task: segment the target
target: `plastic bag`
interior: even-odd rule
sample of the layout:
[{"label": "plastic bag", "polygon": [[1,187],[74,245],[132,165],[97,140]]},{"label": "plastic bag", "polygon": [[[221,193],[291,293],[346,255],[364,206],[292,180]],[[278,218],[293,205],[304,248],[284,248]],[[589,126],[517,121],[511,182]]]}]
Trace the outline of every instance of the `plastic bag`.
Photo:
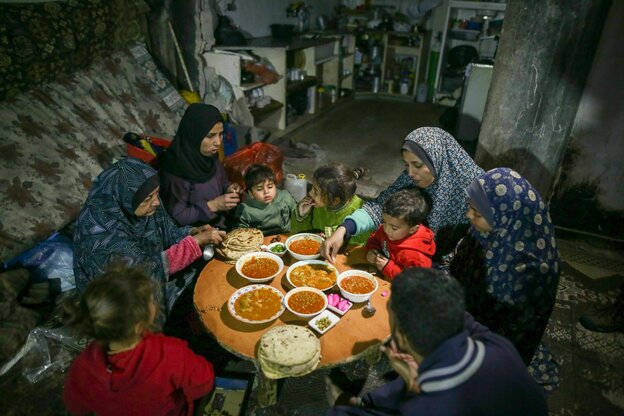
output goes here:
[{"label": "plastic bag", "polygon": [[17,354],[0,369],[0,375],[3,375],[19,362],[22,369],[22,374],[30,383],[35,383],[41,380],[55,372],[64,372],[69,366],[77,354],[84,349],[90,340],[89,338],[76,339],[68,332],[67,328],[63,327],[53,329],[42,327],[37,327],[31,331],[24,345]]},{"label": "plastic bag", "polygon": [[32,275],[34,281],[43,281],[53,279],[59,279],[62,292],[75,288],[75,284],[73,268],[73,248],[71,239],[57,232],[46,240],[40,243],[33,248],[21,254],[4,265],[5,269],[20,266],[29,269]]},{"label": "plastic bag", "polygon": [[245,189],[244,174],[248,167],[254,164],[262,164],[271,168],[275,175],[277,184],[279,184],[284,180],[283,166],[284,158],[283,153],[277,146],[267,143],[259,142],[243,147],[224,160],[224,166],[229,179],[231,182],[240,184]]}]

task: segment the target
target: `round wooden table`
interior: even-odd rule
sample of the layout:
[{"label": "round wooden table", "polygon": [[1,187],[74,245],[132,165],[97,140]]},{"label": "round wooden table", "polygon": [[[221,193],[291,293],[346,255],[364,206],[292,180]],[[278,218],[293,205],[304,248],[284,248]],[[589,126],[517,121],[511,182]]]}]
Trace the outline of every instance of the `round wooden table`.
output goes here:
[{"label": "round wooden table", "polygon": [[[227,301],[236,290],[251,283],[238,274],[234,266],[215,258],[207,264],[197,280],[194,291],[194,305],[205,327],[225,349],[242,358],[253,360],[257,367],[256,354],[260,337],[271,327],[287,324],[307,326],[308,321],[297,317],[287,310],[275,321],[264,324],[246,324],[232,317],[227,308]],[[320,339],[322,357],[318,368],[337,366],[367,356],[378,357],[378,346],[390,336],[390,330],[386,305],[390,295],[390,283],[378,278],[379,288],[371,297],[371,302],[377,311],[372,317],[362,312],[366,303],[356,303],[345,313],[334,327],[321,336],[311,329]],[[365,250],[361,247],[356,247],[338,255],[335,265],[339,272],[351,269],[360,269],[372,272],[376,269],[365,261]],[[260,403],[266,406],[276,402],[276,383],[261,376],[260,383],[263,394],[258,393]],[[286,271],[288,266],[296,262],[287,252],[282,258],[285,265],[284,270],[268,284],[278,289],[284,294],[291,288],[286,279]],[[335,287],[325,293],[339,293],[339,288]],[[269,243],[272,237],[265,237],[265,243]],[[285,235],[280,239],[285,242]]]}]

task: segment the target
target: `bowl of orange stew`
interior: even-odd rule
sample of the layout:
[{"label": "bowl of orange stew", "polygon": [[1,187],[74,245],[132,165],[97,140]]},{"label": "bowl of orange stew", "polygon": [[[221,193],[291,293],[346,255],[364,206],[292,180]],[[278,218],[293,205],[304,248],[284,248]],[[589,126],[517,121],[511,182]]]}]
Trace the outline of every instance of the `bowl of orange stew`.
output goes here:
[{"label": "bowl of orange stew", "polygon": [[254,324],[260,324],[270,322],[278,318],[284,312],[285,308],[283,303],[284,295],[277,289],[271,286],[263,284],[256,284],[243,287],[234,292],[230,297],[227,304],[230,314],[236,319],[242,322]]},{"label": "bowl of orange stew", "polygon": [[284,298],[284,306],[291,312],[298,317],[305,319],[309,319],[317,315],[326,309],[328,303],[326,295],[320,290],[310,287],[299,287],[289,291]]},{"label": "bowl of orange stew", "polygon": [[288,251],[293,258],[297,260],[310,260],[320,258],[320,248],[325,239],[315,234],[309,233],[299,233],[291,236],[286,240],[285,244]]},{"label": "bowl of orange stew", "polygon": [[280,257],[274,254],[266,252],[254,252],[243,255],[236,261],[236,270],[238,274],[252,283],[261,283],[270,281],[282,271],[284,267],[284,263]]},{"label": "bowl of orange stew", "polygon": [[323,291],[328,290],[335,286],[338,275],[337,269],[330,263],[320,260],[304,260],[296,262],[289,267],[286,274],[287,282],[293,287],[311,287]]},{"label": "bowl of orange stew", "polygon": [[365,302],[369,300],[372,295],[378,288],[378,281],[373,275],[367,272],[359,270],[350,270],[340,273],[337,280],[339,289],[343,297],[355,303]]}]

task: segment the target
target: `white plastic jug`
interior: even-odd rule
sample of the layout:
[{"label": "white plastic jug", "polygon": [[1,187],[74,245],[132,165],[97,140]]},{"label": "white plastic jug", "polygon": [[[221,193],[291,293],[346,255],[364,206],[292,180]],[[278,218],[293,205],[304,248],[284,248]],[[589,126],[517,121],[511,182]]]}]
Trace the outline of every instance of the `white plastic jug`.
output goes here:
[{"label": "white plastic jug", "polygon": [[307,181],[304,174],[295,175],[293,174],[287,174],[284,185],[285,189],[290,192],[294,199],[298,202],[302,199],[307,195]]}]

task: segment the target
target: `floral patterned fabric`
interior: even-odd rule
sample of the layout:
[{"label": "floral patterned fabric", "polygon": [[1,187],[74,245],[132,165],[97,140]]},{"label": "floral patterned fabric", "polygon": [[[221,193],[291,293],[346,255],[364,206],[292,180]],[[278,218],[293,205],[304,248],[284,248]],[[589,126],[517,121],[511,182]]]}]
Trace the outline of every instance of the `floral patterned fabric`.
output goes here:
[{"label": "floral patterned fabric", "polygon": [[127,150],[121,136],[127,131],[163,137],[173,137],[186,105],[182,98],[158,69],[143,44],[135,44],[94,62],[87,68],[0,103],[0,222],[0,260],[7,260],[34,245],[76,218],[85,200],[93,179]]},{"label": "floral patterned fabric", "polygon": [[559,265],[560,259],[555,240],[554,229],[546,204],[533,186],[516,172],[508,168],[496,168],[476,178],[485,192],[495,223],[491,232],[481,233],[473,227],[459,245],[451,264],[450,271],[463,285],[466,291],[467,310],[478,320],[493,331],[506,337],[515,345],[526,364],[530,363],[536,352],[554,306],[559,279]]},{"label": "floral patterned fabric", "polygon": [[64,0],[25,4],[0,4],[0,99],[13,97],[38,85],[55,80],[60,76],[86,67],[98,56],[104,56],[129,44],[143,39],[145,20],[143,14],[149,10],[147,4],[141,0]]}]

